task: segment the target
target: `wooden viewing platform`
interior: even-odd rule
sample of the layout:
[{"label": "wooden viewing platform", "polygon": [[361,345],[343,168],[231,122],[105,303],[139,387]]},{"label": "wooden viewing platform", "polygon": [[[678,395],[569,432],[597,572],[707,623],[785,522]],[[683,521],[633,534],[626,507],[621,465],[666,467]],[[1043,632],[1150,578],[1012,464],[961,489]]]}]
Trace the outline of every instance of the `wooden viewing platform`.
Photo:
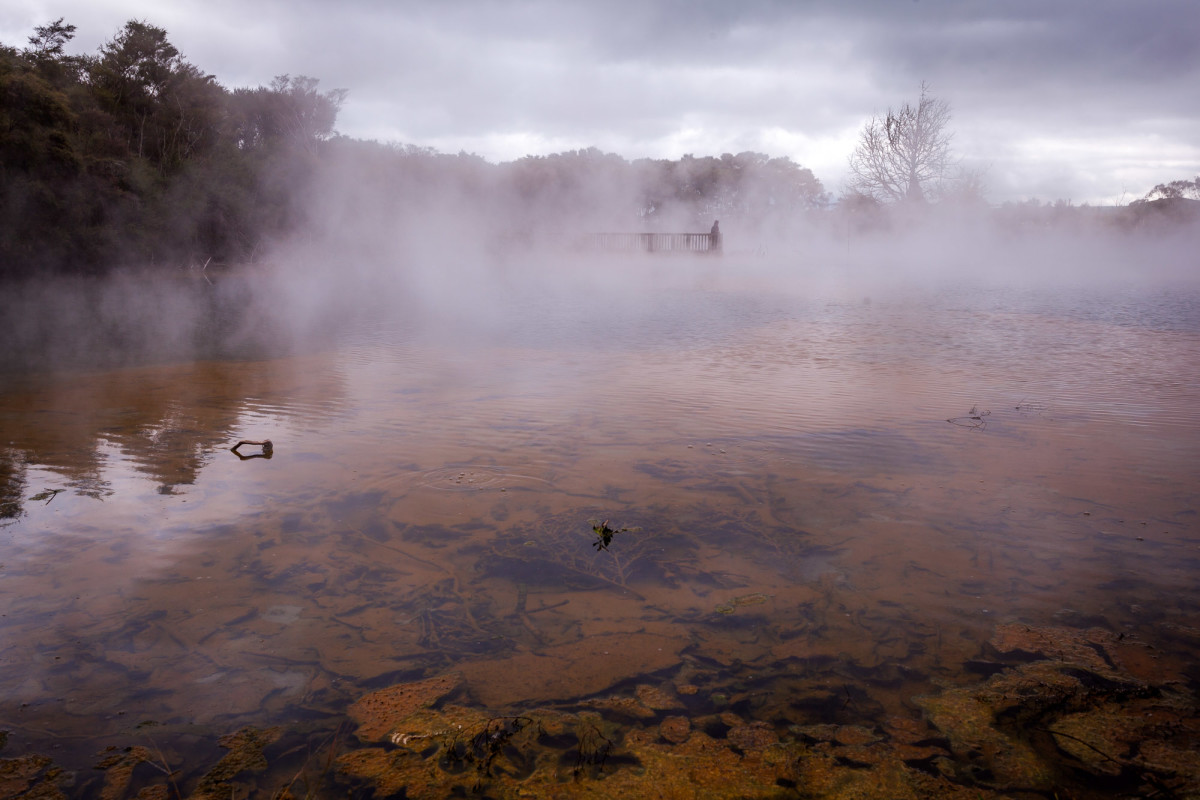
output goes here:
[{"label": "wooden viewing platform", "polygon": [[721,250],[721,233],[594,233],[585,235],[582,244],[584,249],[596,252],[645,253],[698,253],[719,254]]}]

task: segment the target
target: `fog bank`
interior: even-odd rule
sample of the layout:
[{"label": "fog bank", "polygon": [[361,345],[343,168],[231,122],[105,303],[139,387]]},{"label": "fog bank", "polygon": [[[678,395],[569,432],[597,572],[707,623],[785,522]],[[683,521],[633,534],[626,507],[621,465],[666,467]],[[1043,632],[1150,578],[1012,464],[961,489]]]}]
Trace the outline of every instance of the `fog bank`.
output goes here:
[{"label": "fog bank", "polygon": [[[868,298],[908,289],[935,290],[943,286],[1084,287],[1106,284],[1153,286],[1196,285],[1195,253],[1200,237],[1193,200],[1169,209],[1038,207],[829,205],[822,199],[781,198],[769,169],[694,201],[678,195],[678,177],[640,168],[594,151],[497,167],[477,159],[346,142],[324,160],[297,202],[303,213],[295,234],[263,243],[251,263],[170,268],[129,267],[104,278],[38,278],[10,285],[0,303],[6,329],[3,366],[10,370],[104,367],[163,360],[264,357],[331,344],[352,327],[375,320],[422,334],[495,337],[520,328],[525,317],[560,310],[563,324],[595,322],[591,309],[615,308],[652,315],[663,297],[680,290],[818,294]],[[589,252],[584,237],[593,232],[706,232],[715,218],[723,231],[721,255]]]}]

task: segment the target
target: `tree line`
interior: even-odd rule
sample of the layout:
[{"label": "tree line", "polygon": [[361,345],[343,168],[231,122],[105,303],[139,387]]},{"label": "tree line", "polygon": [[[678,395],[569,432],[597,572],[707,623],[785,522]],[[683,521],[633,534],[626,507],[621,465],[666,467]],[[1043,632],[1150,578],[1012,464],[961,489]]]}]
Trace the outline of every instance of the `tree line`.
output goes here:
[{"label": "tree line", "polygon": [[568,208],[583,225],[703,225],[704,231],[715,217],[732,217],[787,226],[800,214],[828,205],[829,197],[812,172],[789,160],[756,153],[633,162],[592,149],[524,158],[498,166],[466,154],[447,156],[422,147],[383,145],[336,135],[335,126],[346,90],[320,90],[317,78],[282,75],[265,87],[229,89],[182,55],[162,28],[133,19],[92,55],[71,55],[66,50],[77,29],[62,18],[36,28],[23,49],[0,44],[0,276],[12,277],[69,272],[98,274],[129,263],[166,269],[213,261],[232,263],[254,259],[263,244],[321,223],[313,197],[320,181],[334,179],[338,169],[394,178],[371,198],[391,207],[419,188],[456,186],[478,206],[480,197],[490,199],[501,234],[529,235]]},{"label": "tree line", "polygon": [[[372,219],[383,228],[441,203],[443,212],[459,214],[489,241],[532,241],[571,224],[589,230],[706,230],[715,218],[749,236],[786,236],[805,229],[817,212],[834,207],[830,195],[810,170],[792,161],[755,152],[632,161],[591,148],[494,164],[465,153],[450,155],[411,145],[389,145],[342,137],[334,130],[347,90],[321,90],[315,77],[281,75],[264,87],[228,89],[178,51],[164,29],[133,19],[92,55],[71,55],[66,50],[77,29],[60,19],[36,28],[23,49],[0,44],[0,278],[60,273],[102,273],[124,264],[172,269],[211,262],[231,264],[254,260],[268,243],[295,235]],[[836,207],[862,228],[887,228],[886,208],[942,202],[983,207],[983,174],[963,169],[951,150],[950,106],[922,86],[919,100],[869,120],[850,159],[851,179]],[[1167,202],[1191,202],[1197,182],[1177,181],[1152,189],[1142,215]],[[321,200],[332,194],[344,207]]]},{"label": "tree line", "polygon": [[345,91],[319,91],[315,78],[280,76],[269,87],[229,90],[187,59],[170,43],[165,30],[140,21],[130,21],[94,55],[68,55],[65,48],[77,29],[61,19],[37,28],[23,50],[0,44],[0,268],[7,276],[45,272],[101,272],[118,263],[176,264],[200,257],[230,260],[245,258],[265,235],[285,231],[296,222],[295,190],[311,176],[320,145],[330,137]]}]

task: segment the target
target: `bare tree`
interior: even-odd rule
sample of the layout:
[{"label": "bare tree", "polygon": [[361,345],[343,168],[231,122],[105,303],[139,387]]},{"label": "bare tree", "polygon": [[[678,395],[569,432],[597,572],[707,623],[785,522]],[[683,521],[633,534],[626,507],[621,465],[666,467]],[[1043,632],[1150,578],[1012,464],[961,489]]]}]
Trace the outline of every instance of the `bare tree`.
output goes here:
[{"label": "bare tree", "polygon": [[939,193],[956,165],[950,150],[952,135],[946,130],[952,114],[946,101],[929,96],[926,83],[922,83],[919,103],[915,108],[907,103],[897,111],[889,109],[885,118],[873,117],[863,129],[860,142],[850,158],[851,177],[850,188],[855,192],[885,202],[924,202],[930,195]]}]

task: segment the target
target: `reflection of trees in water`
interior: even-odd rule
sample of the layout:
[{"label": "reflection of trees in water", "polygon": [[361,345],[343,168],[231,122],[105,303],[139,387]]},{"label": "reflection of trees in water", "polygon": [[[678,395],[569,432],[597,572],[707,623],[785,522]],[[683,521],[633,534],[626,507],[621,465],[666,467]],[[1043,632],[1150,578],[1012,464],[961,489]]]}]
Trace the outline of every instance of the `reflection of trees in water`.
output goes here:
[{"label": "reflection of trees in water", "polygon": [[284,356],[293,343],[284,310],[277,304],[259,299],[277,297],[266,276],[248,271],[232,276],[172,272],[168,274],[133,273],[114,275],[104,279],[66,277],[6,286],[6,293],[0,297],[0,316],[11,320],[17,344],[0,352],[0,368],[15,370],[63,370],[125,368],[149,364],[178,363],[199,359],[264,359]]},{"label": "reflection of trees in water", "polygon": [[[27,496],[29,492],[40,487],[30,486],[27,473],[27,464],[37,463],[36,456],[17,448],[6,448],[0,452],[0,520],[14,520],[24,515],[27,503],[50,503],[63,489],[59,487],[45,486],[35,494]],[[76,463],[63,464],[60,458],[53,459],[58,463],[46,463],[46,467],[62,476],[66,485],[78,495],[101,499],[112,494],[111,486],[101,475],[101,459],[95,451],[85,454]]]},{"label": "reflection of trees in water", "polygon": [[15,519],[24,513],[22,501],[26,483],[26,470],[24,462],[19,451],[10,448],[0,449],[0,520]]},{"label": "reflection of trees in water", "polygon": [[284,417],[299,414],[310,420],[332,415],[345,402],[342,374],[325,362],[308,363],[302,358],[264,362],[206,362],[56,378],[40,386],[13,393],[5,399],[13,413],[0,423],[0,434],[13,445],[12,464],[39,464],[63,476],[66,484],[85,496],[102,497],[112,491],[102,477],[105,466],[105,447],[112,446],[138,470],[160,484],[160,492],[171,493],[176,486],[193,484],[200,469],[230,442],[248,411]]},{"label": "reflection of trees in water", "polygon": [[110,482],[104,479],[100,464],[95,464],[83,469],[71,470],[67,484],[77,495],[99,500],[112,496],[113,492]]},{"label": "reflection of trees in water", "polygon": [[193,484],[199,471],[211,458],[219,443],[213,440],[218,437],[224,438],[236,423],[238,415],[236,407],[208,408],[193,404],[168,403],[165,407],[153,409],[146,422],[127,428],[109,432],[104,435],[139,471],[149,475],[160,485],[159,493],[170,494],[175,486]]}]

